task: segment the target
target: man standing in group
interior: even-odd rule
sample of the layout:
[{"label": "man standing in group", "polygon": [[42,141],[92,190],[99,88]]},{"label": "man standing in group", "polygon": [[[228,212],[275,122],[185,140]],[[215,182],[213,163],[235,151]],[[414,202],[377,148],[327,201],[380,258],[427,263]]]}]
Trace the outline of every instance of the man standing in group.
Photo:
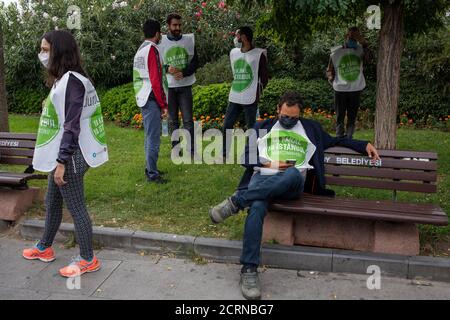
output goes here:
[{"label": "man standing in group", "polygon": [[145,173],[149,182],[160,183],[165,183],[166,181],[161,175],[157,168],[157,164],[160,146],[161,119],[167,115],[167,108],[165,74],[163,67],[163,60],[157,46],[161,40],[161,28],[160,23],[151,19],[144,23],[143,29],[145,36],[145,40],[138,50],[134,58],[134,67],[133,71],[134,87],[137,105],[141,108],[145,133],[145,143],[146,165]]},{"label": "man standing in group", "polygon": [[[368,43],[361,35],[357,27],[350,27],[347,32],[344,45],[332,48],[327,73],[328,80],[332,85],[335,92],[335,108],[337,120],[336,127],[336,137],[346,137],[351,139],[355,130],[355,124],[358,110],[360,106],[360,93],[365,88],[366,84],[363,72],[363,60],[366,64],[369,59]],[[347,114],[347,121],[346,130],[344,130],[344,121]]]},{"label": "man standing in group", "polygon": [[245,118],[247,129],[251,129],[255,125],[259,98],[262,91],[266,86],[268,82],[267,59],[265,49],[255,48],[253,44],[253,30],[249,27],[245,26],[238,29],[234,40],[236,48],[232,49],[230,53],[230,58],[233,75],[234,78],[229,96],[229,104],[226,112],[224,124],[224,133],[223,156],[226,158],[230,150],[232,134],[232,130],[240,114],[244,111]]},{"label": "man standing in group", "polygon": [[[195,73],[198,67],[198,58],[195,46],[195,39],[194,34],[182,34],[182,17],[175,13],[173,13],[168,16],[166,21],[168,26],[169,31],[167,35],[163,35],[161,43],[159,46],[165,62],[165,69],[167,73],[167,77],[169,90],[168,97],[169,119],[169,130],[171,135],[177,129],[179,129],[179,112],[181,111],[183,126],[190,134],[190,139],[191,145],[187,147],[190,148],[191,156],[194,156],[194,135],[193,106],[192,85],[196,82]],[[180,142],[178,141],[172,141],[172,148]]]}]

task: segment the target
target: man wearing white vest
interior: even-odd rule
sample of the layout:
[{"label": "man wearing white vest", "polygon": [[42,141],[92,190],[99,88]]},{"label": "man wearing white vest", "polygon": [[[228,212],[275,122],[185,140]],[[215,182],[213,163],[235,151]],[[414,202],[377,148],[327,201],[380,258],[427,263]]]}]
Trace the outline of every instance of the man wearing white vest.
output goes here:
[{"label": "man wearing white vest", "polygon": [[223,153],[224,159],[228,155],[231,144],[232,130],[240,114],[244,112],[247,129],[251,129],[255,125],[259,98],[262,91],[266,86],[268,82],[267,62],[266,51],[263,49],[253,47],[253,30],[249,27],[245,26],[238,29],[234,40],[236,48],[232,49],[230,53],[230,60],[234,79],[229,96],[229,104],[226,113],[224,123],[224,136]]},{"label": "man wearing white vest", "polygon": [[63,203],[65,203],[74,221],[76,238],[80,248],[80,255],[72,260],[69,265],[59,270],[60,275],[66,277],[75,277],[85,273],[100,270],[101,264],[93,252],[92,224],[86,207],[84,193],[84,175],[90,167],[98,167],[108,161],[108,151],[100,102],[95,89],[83,68],[78,46],[72,34],[66,31],[50,31],[41,38],[41,49],[39,59],[47,71],[47,86],[52,90],[43,105],[33,158],[33,169],[49,173],[47,193],[45,198],[46,210],[46,217],[44,233],[41,239],[34,247],[25,249],[22,254],[25,259],[51,262],[56,259],[52,246],[63,217]]},{"label": "man wearing white vest", "polygon": [[[367,41],[363,38],[356,27],[352,27],[347,30],[345,45],[335,47],[331,49],[330,59],[327,71],[328,80],[332,85],[335,92],[335,108],[337,120],[336,121],[336,137],[342,137],[346,136],[351,139],[355,130],[355,124],[358,110],[360,106],[360,93],[365,88],[366,84],[363,72],[363,61],[368,62],[369,53]],[[344,127],[344,121],[347,114],[347,125]]]},{"label": "man wearing white vest", "polygon": [[145,141],[146,167],[145,172],[148,182],[161,184],[168,182],[162,177],[162,173],[158,170],[157,165],[160,147],[161,119],[167,115],[167,86],[165,74],[163,67],[163,59],[158,46],[161,39],[161,30],[160,23],[151,19],[144,23],[143,29],[145,40],[138,50],[134,58],[133,73],[135,95],[137,104],[141,109],[143,120],[145,135]]},{"label": "man wearing white vest", "polygon": [[[173,13],[168,16],[166,21],[168,26],[169,31],[167,35],[163,35],[160,46],[164,61],[164,65],[167,76],[169,90],[168,91],[169,130],[171,135],[175,129],[179,129],[179,112],[181,112],[183,123],[183,128],[190,132],[191,142],[190,150],[192,157],[194,154],[194,135],[193,106],[192,85],[196,82],[195,73],[198,67],[198,57],[195,45],[195,39],[194,34],[182,34],[181,28],[182,24],[182,17],[175,13]],[[173,148],[180,141],[172,141]]]}]

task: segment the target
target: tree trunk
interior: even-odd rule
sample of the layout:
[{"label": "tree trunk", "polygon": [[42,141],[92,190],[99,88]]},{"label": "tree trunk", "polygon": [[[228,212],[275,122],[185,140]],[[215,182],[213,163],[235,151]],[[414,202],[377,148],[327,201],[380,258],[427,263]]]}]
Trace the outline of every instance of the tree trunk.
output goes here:
[{"label": "tree trunk", "polygon": [[1,22],[0,25],[0,132],[9,132],[8,114],[7,99],[6,94],[5,71],[4,59],[3,40],[3,32]]},{"label": "tree trunk", "polygon": [[400,72],[400,63],[403,47],[403,37],[404,27],[403,22],[404,12],[404,8],[401,0],[385,1],[382,7],[383,16],[381,29],[379,39],[379,48],[377,68],[377,92],[376,103],[375,126],[375,146],[380,149],[396,149],[396,143],[397,115],[399,96]]}]

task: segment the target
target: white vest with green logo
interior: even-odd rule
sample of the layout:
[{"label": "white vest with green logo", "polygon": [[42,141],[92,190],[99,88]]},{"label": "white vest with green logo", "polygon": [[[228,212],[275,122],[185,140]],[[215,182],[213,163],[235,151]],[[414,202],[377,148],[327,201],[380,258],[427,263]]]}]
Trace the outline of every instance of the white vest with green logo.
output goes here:
[{"label": "white vest with green logo", "polygon": [[[175,67],[181,70],[185,69],[193,59],[195,52],[195,38],[194,34],[183,34],[182,38],[177,41],[173,41],[168,39],[167,35],[163,35],[161,42],[159,46],[161,49],[165,64]],[[176,88],[181,87],[192,86],[196,81],[195,74],[184,78],[180,80],[176,80],[175,77],[170,74],[167,74],[168,86],[170,88]]]},{"label": "white vest with green logo", "polygon": [[359,44],[357,49],[347,48],[343,48],[342,46],[336,47],[331,50],[331,57],[335,71],[335,78],[333,84],[334,91],[345,92],[349,92],[360,91],[364,89],[366,85],[365,79],[363,73],[363,63],[362,59],[363,55],[363,49]]},{"label": "white vest with green logo", "polygon": [[[147,104],[149,97],[152,91],[152,87],[150,79],[149,69],[148,62],[148,58],[151,47],[154,46],[158,50],[160,58],[160,62],[163,67],[163,60],[164,61],[158,46],[151,41],[147,40],[140,46],[134,58],[133,71],[133,78],[134,88],[136,100],[137,105],[142,108]],[[162,67],[163,71],[163,88],[166,94],[166,100],[167,98],[167,92],[168,88],[167,84],[167,80],[164,69]]]},{"label": "white vest with green logo", "polygon": [[36,145],[33,158],[33,165],[34,169],[44,172],[50,172],[55,169],[62,139],[64,131],[65,115],[65,103],[67,84],[71,73],[83,83],[85,90],[84,102],[80,122],[79,146],[85,160],[90,167],[97,167],[108,161],[108,151],[107,147],[102,113],[99,99],[95,89],[89,79],[76,72],[67,72],[60,80],[56,82],[45,102],[39,124]]},{"label": "white vest with green logo", "polygon": [[229,96],[229,101],[235,103],[245,105],[253,104],[256,100],[259,83],[259,66],[261,55],[266,51],[262,49],[256,48],[244,53],[238,48],[233,48],[230,53],[230,59],[233,75],[234,78]]},{"label": "white vest with green logo", "polygon": [[[278,121],[268,134],[258,139],[258,149],[260,160],[263,163],[267,161],[277,161],[296,160],[296,164],[295,167],[301,172],[306,172],[306,170],[314,168],[308,163],[316,150],[316,146],[309,139],[300,121],[291,129],[284,129]],[[262,173],[265,170],[260,169]]]}]

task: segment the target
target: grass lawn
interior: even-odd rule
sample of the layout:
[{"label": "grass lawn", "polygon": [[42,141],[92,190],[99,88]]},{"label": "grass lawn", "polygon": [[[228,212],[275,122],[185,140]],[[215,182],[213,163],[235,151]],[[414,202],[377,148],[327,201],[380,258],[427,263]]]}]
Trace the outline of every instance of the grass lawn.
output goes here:
[{"label": "grass lawn", "polygon": [[[159,166],[161,170],[166,171],[170,182],[165,185],[147,184],[144,174],[144,132],[128,128],[121,128],[109,122],[106,126],[107,139],[110,152],[110,161],[102,167],[89,170],[84,181],[89,211],[96,226],[98,225],[199,236],[221,237],[231,239],[238,239],[242,237],[245,214],[238,215],[217,226],[211,223],[208,216],[208,209],[233,193],[244,170],[240,165],[174,165],[170,159],[169,139],[164,138],[161,147]],[[439,178],[438,193],[433,195],[399,192],[399,201],[426,202],[437,203],[449,214],[450,208],[450,133],[428,130],[399,129],[398,134],[398,149],[438,152]],[[339,196],[375,199],[391,199],[392,192],[363,189],[334,187]],[[37,132],[38,117],[32,116],[10,115],[10,132]],[[423,245],[435,242],[449,235],[450,227],[441,227],[421,226]],[[40,203],[27,214],[33,217],[44,217],[44,207]],[[357,132],[354,138],[372,140],[373,131],[367,130]],[[30,185],[46,188],[46,181],[34,181]]]}]

